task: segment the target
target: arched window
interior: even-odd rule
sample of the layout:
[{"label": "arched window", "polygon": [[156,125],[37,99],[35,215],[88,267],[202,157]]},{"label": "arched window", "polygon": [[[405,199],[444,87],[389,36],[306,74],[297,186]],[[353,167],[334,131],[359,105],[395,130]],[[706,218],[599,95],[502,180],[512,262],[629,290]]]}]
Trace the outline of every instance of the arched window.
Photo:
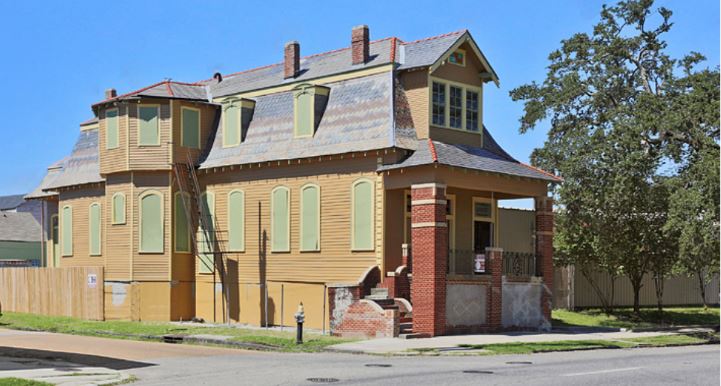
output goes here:
[{"label": "arched window", "polygon": [[92,203],[89,208],[89,255],[94,256],[101,255],[101,207],[99,203]]},{"label": "arched window", "polygon": [[228,211],[227,215],[228,227],[228,245],[230,251],[239,252],[244,251],[244,225],[245,219],[244,196],[244,192],[239,190],[233,190],[228,195]]},{"label": "arched window", "polygon": [[369,180],[363,179],[355,182],[352,186],[352,237],[351,246],[352,250],[367,251],[374,249],[374,240],[373,236],[374,224],[374,206],[373,208],[374,184]]},{"label": "arched window", "polygon": [[73,252],[73,229],[72,206],[67,205],[62,208],[60,225],[61,242],[62,256],[72,256]]},{"label": "arched window", "polygon": [[290,216],[290,193],[287,187],[280,187],[274,188],[271,194],[271,252],[290,252]]},{"label": "arched window", "polygon": [[309,184],[301,188],[300,211],[301,211],[300,234],[300,251],[320,251],[320,189],[317,185]]},{"label": "arched window", "polygon": [[[187,215],[191,212],[189,195],[184,193],[176,192],[174,200],[174,225],[175,223],[174,244],[175,252],[183,252],[187,253],[190,252],[190,229]],[[186,211],[186,205],[188,206]]]},{"label": "arched window", "polygon": [[164,249],[163,246],[164,242],[163,213],[163,199],[161,194],[156,192],[148,192],[140,196],[140,252],[149,253],[162,253]]},{"label": "arched window", "polygon": [[200,261],[199,268],[199,273],[210,273],[214,272],[214,263],[215,237],[214,231],[215,227],[215,216],[214,212],[215,204],[215,195],[211,192],[206,192],[201,195],[201,216],[203,216],[199,224],[197,242],[199,244],[197,247]]},{"label": "arched window", "polygon": [[125,195],[122,193],[115,193],[112,197],[112,211],[111,216],[112,220],[112,224],[126,224],[125,215]]}]

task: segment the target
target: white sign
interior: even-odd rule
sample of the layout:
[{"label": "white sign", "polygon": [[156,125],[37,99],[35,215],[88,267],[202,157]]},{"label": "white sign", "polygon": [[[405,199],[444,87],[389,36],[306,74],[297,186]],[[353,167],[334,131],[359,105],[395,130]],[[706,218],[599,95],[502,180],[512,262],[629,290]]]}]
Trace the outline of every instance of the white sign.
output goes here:
[{"label": "white sign", "polygon": [[92,289],[96,288],[97,284],[97,276],[94,274],[88,274],[87,281],[87,286]]},{"label": "white sign", "polygon": [[477,254],[475,255],[474,264],[474,272],[477,273],[485,273],[486,271],[485,265],[486,261],[486,257],[485,254]]}]

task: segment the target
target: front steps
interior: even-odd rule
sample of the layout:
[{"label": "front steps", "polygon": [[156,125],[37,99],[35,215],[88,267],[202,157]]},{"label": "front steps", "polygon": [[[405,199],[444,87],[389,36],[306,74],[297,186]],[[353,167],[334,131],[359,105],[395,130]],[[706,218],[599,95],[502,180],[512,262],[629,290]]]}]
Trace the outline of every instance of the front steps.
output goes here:
[{"label": "front steps", "polygon": [[364,299],[373,301],[384,309],[399,309],[400,313],[399,324],[399,333],[398,337],[402,339],[412,339],[421,337],[421,334],[413,333],[412,311],[406,311],[406,306],[400,307],[399,305],[399,301],[390,297],[387,288],[375,287],[377,288],[371,288],[371,294],[364,297]]}]

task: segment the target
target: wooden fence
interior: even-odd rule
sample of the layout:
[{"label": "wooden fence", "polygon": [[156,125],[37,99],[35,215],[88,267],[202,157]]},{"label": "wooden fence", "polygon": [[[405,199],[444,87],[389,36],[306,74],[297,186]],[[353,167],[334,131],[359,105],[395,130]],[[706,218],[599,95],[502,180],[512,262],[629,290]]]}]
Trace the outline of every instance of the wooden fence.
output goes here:
[{"label": "wooden fence", "polygon": [[[574,308],[601,307],[601,302],[596,293],[586,278],[581,274],[580,270],[569,267],[560,268],[556,267],[554,278],[554,308]],[[697,277],[676,276],[665,279],[663,304],[667,306],[692,305],[698,305],[702,303]],[[628,278],[622,276],[617,278],[614,285],[614,306],[632,306],[634,293]],[[645,306],[655,306],[657,302],[654,283],[652,277],[647,274],[643,279],[640,294],[640,305]],[[706,304],[719,304],[719,277],[715,276],[706,287]],[[601,272],[593,272],[593,280],[606,294],[610,293],[611,281],[608,274]]]},{"label": "wooden fence", "polygon": [[8,311],[55,316],[67,316],[90,320],[104,320],[104,305],[103,286],[104,280],[102,267],[74,267],[72,268],[6,268],[0,269],[0,305],[3,311]]}]

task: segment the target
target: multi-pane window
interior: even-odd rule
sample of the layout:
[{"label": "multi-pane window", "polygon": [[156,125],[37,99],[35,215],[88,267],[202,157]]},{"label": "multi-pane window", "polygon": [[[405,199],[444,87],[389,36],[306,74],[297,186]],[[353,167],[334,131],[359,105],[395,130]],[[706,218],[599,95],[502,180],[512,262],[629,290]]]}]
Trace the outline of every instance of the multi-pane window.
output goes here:
[{"label": "multi-pane window", "polygon": [[110,109],[105,112],[106,138],[106,149],[114,149],[119,147],[119,138],[118,115],[118,109]]},{"label": "multi-pane window", "polygon": [[244,219],[245,215],[244,204],[244,191],[234,190],[228,196],[228,242],[229,250],[232,251],[239,252],[244,251]]},{"label": "multi-pane window", "polygon": [[453,128],[462,128],[462,108],[463,110],[462,99],[463,89],[459,87],[452,86],[450,87],[449,104],[449,126]]},{"label": "multi-pane window", "polygon": [[432,123],[435,125],[444,126],[445,124],[446,91],[445,84],[434,82],[432,84]]},{"label": "multi-pane window", "polygon": [[94,256],[101,255],[101,206],[97,203],[92,203],[89,208],[89,228],[90,232],[89,237],[89,254]]},{"label": "multi-pane window", "polygon": [[320,200],[319,187],[315,185],[307,185],[301,189],[301,226],[300,230],[301,234],[300,239],[300,251],[316,251],[320,250]]},{"label": "multi-pane window", "polygon": [[181,145],[185,147],[194,148],[200,148],[200,110],[183,107],[181,110]]},{"label": "multi-pane window", "polygon": [[138,141],[139,145],[160,145],[159,132],[159,124],[158,120],[159,110],[158,106],[139,106],[138,110],[139,122],[139,137]]},{"label": "multi-pane window", "polygon": [[451,54],[449,57],[449,62],[460,66],[465,66],[465,51],[459,49]]},{"label": "multi-pane window", "polygon": [[290,235],[290,230],[289,226],[290,220],[290,193],[288,189],[284,187],[276,187],[271,194],[271,250],[274,252],[288,252],[290,249],[289,241]]},{"label": "multi-pane window", "polygon": [[140,197],[140,252],[151,253],[162,253],[164,237],[163,230],[163,212],[162,196],[158,193],[147,193]]},{"label": "multi-pane window", "polygon": [[479,131],[479,94],[480,93],[468,90],[466,92],[466,130],[473,131]]},{"label": "multi-pane window", "polygon": [[352,250],[373,250],[374,239],[373,234],[373,183],[368,180],[361,180],[353,184],[352,189]]}]

